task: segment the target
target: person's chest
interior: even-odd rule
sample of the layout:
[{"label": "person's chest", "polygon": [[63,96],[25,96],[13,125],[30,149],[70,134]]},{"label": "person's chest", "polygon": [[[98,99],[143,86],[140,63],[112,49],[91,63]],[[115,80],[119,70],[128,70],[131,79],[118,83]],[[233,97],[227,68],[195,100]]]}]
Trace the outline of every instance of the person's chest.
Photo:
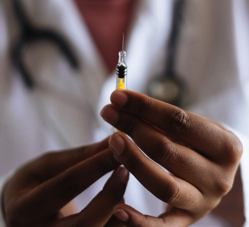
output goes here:
[{"label": "person's chest", "polygon": [[129,36],[130,29],[132,21],[138,1],[136,0],[108,0],[102,1],[96,0],[92,1],[86,0],[73,0],[77,7],[81,17],[85,22],[90,33],[93,41],[98,49],[106,65],[109,72],[110,73],[114,72],[117,62],[118,53],[121,48],[122,32]]}]

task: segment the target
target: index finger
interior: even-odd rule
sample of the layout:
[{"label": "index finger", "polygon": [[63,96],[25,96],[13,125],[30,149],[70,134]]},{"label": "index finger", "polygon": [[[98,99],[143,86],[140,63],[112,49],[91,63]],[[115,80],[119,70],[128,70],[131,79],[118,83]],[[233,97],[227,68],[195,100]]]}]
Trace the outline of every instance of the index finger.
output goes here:
[{"label": "index finger", "polygon": [[127,90],[115,90],[111,97],[111,102],[122,110],[145,120],[153,125],[185,143],[206,156],[211,159],[215,157],[223,157],[226,151],[226,158],[230,157],[234,160],[235,156],[240,157],[242,148],[239,139],[230,132],[212,122],[193,114],[183,110],[177,107],[149,97],[145,95]]},{"label": "index finger", "polygon": [[[34,219],[38,220],[43,217],[48,217],[55,214],[61,208],[101,177],[108,172],[116,168],[119,164],[114,158],[110,150],[106,148],[106,150],[74,166],[57,176],[45,182],[39,186],[27,193],[18,195],[20,196],[15,200],[17,210],[22,213],[21,215],[25,216],[29,215]],[[48,207],[47,204],[51,204]]]},{"label": "index finger", "polygon": [[6,202],[10,198],[15,194],[26,189],[34,188],[35,186],[40,184],[57,175],[69,168],[87,159],[104,150],[108,148],[108,137],[106,139],[98,143],[86,146],[79,147],[58,152],[50,152],[34,160],[22,167],[17,172],[14,176],[14,178],[19,180],[13,180],[8,183],[8,190],[6,190]]},{"label": "index finger", "polygon": [[50,152],[46,154],[31,163],[30,164],[28,168],[31,173],[32,177],[36,174],[44,181],[50,178],[59,174],[69,168],[87,159],[104,150],[108,148],[108,143],[109,137],[100,142],[85,146],[77,147],[64,150],[59,152],[55,151],[56,152]]}]

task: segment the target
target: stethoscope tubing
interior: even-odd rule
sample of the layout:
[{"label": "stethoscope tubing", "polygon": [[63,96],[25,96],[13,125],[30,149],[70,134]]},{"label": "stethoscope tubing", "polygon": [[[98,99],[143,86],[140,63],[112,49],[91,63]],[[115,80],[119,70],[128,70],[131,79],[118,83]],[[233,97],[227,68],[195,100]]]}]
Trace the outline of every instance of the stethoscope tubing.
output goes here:
[{"label": "stethoscope tubing", "polygon": [[12,49],[11,58],[13,65],[17,68],[24,83],[28,90],[32,90],[35,86],[35,83],[30,73],[24,64],[22,56],[23,49],[30,44],[36,43],[42,40],[47,40],[51,42],[58,47],[61,52],[73,69],[78,70],[80,66],[76,56],[74,54],[65,38],[64,39],[61,35],[54,31],[49,29],[45,29],[37,28],[31,23],[26,14],[23,6],[20,0],[12,0],[15,13],[21,29],[20,28],[21,32],[19,37]]}]

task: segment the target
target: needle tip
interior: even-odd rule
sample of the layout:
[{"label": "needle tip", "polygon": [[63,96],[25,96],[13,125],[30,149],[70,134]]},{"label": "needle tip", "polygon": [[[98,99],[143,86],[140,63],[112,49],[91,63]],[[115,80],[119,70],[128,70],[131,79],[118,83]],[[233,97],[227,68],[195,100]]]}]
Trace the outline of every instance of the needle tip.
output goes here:
[{"label": "needle tip", "polygon": [[122,51],[124,51],[124,31],[123,33],[122,46]]}]

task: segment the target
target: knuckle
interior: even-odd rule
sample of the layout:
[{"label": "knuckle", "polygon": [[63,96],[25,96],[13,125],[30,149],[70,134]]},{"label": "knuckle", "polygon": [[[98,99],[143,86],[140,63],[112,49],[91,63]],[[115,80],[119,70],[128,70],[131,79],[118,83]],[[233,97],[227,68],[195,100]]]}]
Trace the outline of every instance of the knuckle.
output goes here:
[{"label": "knuckle", "polygon": [[125,162],[124,166],[131,172],[135,172],[140,168],[141,164],[141,158],[140,158],[133,156],[131,157],[129,157]]},{"label": "knuckle", "polygon": [[137,113],[139,116],[143,116],[144,115],[144,111],[145,112],[149,109],[153,109],[154,103],[153,105],[153,101],[151,101],[151,100],[148,96],[148,98],[140,100],[137,104]]},{"label": "knuckle", "polygon": [[65,173],[63,174],[58,177],[58,181],[59,189],[60,189],[62,194],[66,194],[66,195],[76,191],[78,184],[77,182],[80,182],[73,177],[66,173]]},{"label": "knuckle", "polygon": [[136,227],[146,227],[148,222],[147,221],[148,217],[149,216],[145,215],[145,218],[139,222],[137,224],[136,222]]},{"label": "knuckle", "polygon": [[176,164],[178,159],[178,153],[173,144],[173,143],[168,140],[162,140],[161,142],[157,143],[153,152],[153,156],[152,159],[153,159],[159,163],[167,163]]},{"label": "knuckle", "polygon": [[112,162],[115,160],[108,158],[110,157],[103,157],[102,155],[102,159],[97,160],[96,165],[96,169],[95,169],[97,174],[100,176],[101,176],[106,173],[110,171],[116,166],[116,162]]},{"label": "knuckle", "polygon": [[135,120],[133,119],[131,119],[124,124],[123,125],[124,133],[125,131],[128,135],[132,135],[134,131],[136,124]]},{"label": "knuckle", "polygon": [[[172,131],[176,132],[180,132],[184,131],[187,126],[188,122],[188,117],[187,113],[183,110],[179,108],[176,108],[176,109],[172,111],[169,117],[169,124]],[[168,116],[166,120],[168,123]]]},{"label": "knuckle", "polygon": [[176,200],[177,202],[180,196],[180,189],[176,182],[175,181],[171,181],[171,182],[165,185],[162,189],[159,195],[159,199],[161,199],[161,200],[170,204],[173,203],[175,203]]},{"label": "knuckle", "polygon": [[227,194],[231,189],[233,185],[233,180],[229,180],[225,177],[221,177],[215,182],[214,183],[214,187],[217,194],[218,195],[223,196]]},{"label": "knuckle", "polygon": [[106,192],[107,196],[106,197],[110,200],[107,200],[113,204],[119,204],[123,197],[123,195],[122,190],[113,190]]},{"label": "knuckle", "polygon": [[243,151],[243,146],[241,142],[236,135],[235,136],[232,132],[228,131],[228,138],[226,143],[224,143],[224,147],[223,149],[226,154],[226,156],[231,162],[232,163],[238,163],[242,155]]}]

